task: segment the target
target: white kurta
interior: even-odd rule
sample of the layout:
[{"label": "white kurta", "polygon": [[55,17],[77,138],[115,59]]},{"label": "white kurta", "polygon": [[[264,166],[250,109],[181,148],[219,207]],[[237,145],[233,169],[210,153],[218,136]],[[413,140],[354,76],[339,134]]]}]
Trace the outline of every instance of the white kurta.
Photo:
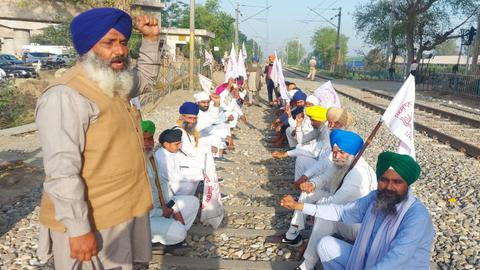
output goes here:
[{"label": "white kurta", "polygon": [[[311,122],[310,118],[306,117],[305,117],[301,125],[297,127],[297,123],[294,119],[294,125],[292,125],[290,118],[289,121],[290,126],[287,128],[286,133],[287,139],[290,147],[295,147],[299,144],[303,144],[303,139],[305,135],[314,132],[314,128],[311,124]],[[307,142],[304,144],[307,144],[316,143],[312,140],[312,141]]]},{"label": "white kurta", "polygon": [[[150,212],[149,217],[150,219],[152,243],[157,243],[159,242],[165,245],[172,245],[182,242],[186,237],[187,232],[193,224],[199,208],[199,200],[194,196],[179,195],[175,196],[169,185],[168,178],[169,173],[164,171],[165,169],[165,165],[170,165],[168,161],[164,160],[160,162],[156,161],[160,185],[164,199],[166,203],[171,200],[175,201],[175,205],[171,208],[176,212],[180,212],[185,221],[185,225],[176,220],[171,217],[167,218],[163,216],[163,213],[158,195],[158,190],[155,184],[155,177],[152,166],[149,159],[147,159],[147,167],[150,183],[153,199],[153,208]],[[160,152],[159,152],[158,156],[167,157]],[[170,175],[177,175],[180,173],[170,173]],[[162,148],[159,151],[169,152]],[[171,157],[174,155],[168,155]]]},{"label": "white kurta", "polygon": [[[299,143],[296,148],[287,152],[288,156],[292,157],[296,157],[295,168],[295,180],[297,180],[300,176],[304,175],[307,170],[310,170],[311,166],[319,161],[323,162],[328,156],[331,152],[329,137],[329,131],[328,127],[324,124],[319,130],[315,129],[307,134],[303,135],[301,139],[302,144]],[[307,177],[311,177],[313,174],[311,175],[306,175]]]},{"label": "white kurta", "polygon": [[200,110],[197,119],[197,129],[199,132],[199,143],[202,147],[205,146],[212,146],[218,149],[226,149],[226,139],[230,134],[230,126],[226,123],[226,119],[225,114],[221,111],[219,107],[215,107],[212,100],[210,103],[209,109],[205,112]]},{"label": "white kurta", "polygon": [[[332,173],[331,169],[325,173],[310,180],[316,184],[316,194],[323,194],[323,196],[317,196],[320,198],[307,199],[303,201],[306,203],[316,202],[316,204],[346,204],[365,196],[377,188],[377,181],[375,172],[363,158],[360,158],[358,162],[355,166],[346,176],[340,189],[336,190],[345,171],[341,169],[341,173],[333,177],[326,177]],[[354,241],[360,225],[352,224],[345,224],[341,222],[328,221],[320,218],[315,218],[315,222],[311,236],[306,250],[304,254],[304,258],[310,265],[315,264],[318,260],[318,256],[316,252],[316,247],[320,239],[325,236],[337,233],[351,241]],[[292,222],[304,223],[305,214],[301,212],[295,211]],[[336,181],[329,181],[333,179]]]},{"label": "white kurta", "polygon": [[169,186],[173,193],[173,195],[193,195],[199,182],[203,180],[203,176],[202,167],[182,162],[186,157],[182,152],[174,153],[170,153],[162,147],[155,152],[155,158],[157,162],[157,166],[159,171],[159,177],[164,180],[168,181]]},{"label": "white kurta", "polygon": [[239,117],[243,116],[243,112],[239,105],[237,104],[236,100],[232,95],[230,91],[226,90],[224,90],[220,95],[221,104],[221,108],[225,113],[226,117],[233,116],[233,120],[229,122],[230,128],[235,128],[238,122]]}]

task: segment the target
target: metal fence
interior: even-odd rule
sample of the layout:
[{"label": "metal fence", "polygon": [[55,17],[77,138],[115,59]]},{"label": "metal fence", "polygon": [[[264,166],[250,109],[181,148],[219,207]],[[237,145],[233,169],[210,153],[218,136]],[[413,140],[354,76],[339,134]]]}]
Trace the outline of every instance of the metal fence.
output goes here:
[{"label": "metal fence", "polygon": [[[189,80],[189,60],[187,59],[179,61],[174,61],[168,58],[160,59],[159,68],[159,72],[156,83],[151,91],[141,96],[141,101],[142,105],[147,104],[154,104],[164,96],[178,90],[185,90],[190,89]],[[197,60],[194,63],[194,89],[199,89],[200,85],[199,85],[197,73],[210,76],[210,71],[208,66],[206,67],[202,66],[201,61]]]},{"label": "metal fence", "polygon": [[456,73],[445,73],[437,72],[430,70],[423,70],[416,76],[416,80],[421,89],[426,90],[443,91],[455,94],[472,97],[480,97],[480,75],[464,75]]}]

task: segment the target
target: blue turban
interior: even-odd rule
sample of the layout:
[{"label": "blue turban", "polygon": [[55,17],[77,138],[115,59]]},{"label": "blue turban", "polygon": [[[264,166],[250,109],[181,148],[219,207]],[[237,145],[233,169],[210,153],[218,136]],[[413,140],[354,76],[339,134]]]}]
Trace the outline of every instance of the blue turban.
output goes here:
[{"label": "blue turban", "polygon": [[295,101],[299,101],[301,100],[306,101],[307,95],[302,91],[300,90],[296,92],[295,93],[292,98]]},{"label": "blue turban", "polygon": [[132,31],[132,19],[128,14],[121,10],[113,8],[94,8],[80,14],[73,19],[70,25],[70,29],[72,37],[72,41],[75,48],[79,55],[82,55],[86,53],[109,31],[113,28],[123,34],[127,40],[129,39]]},{"label": "blue turban", "polygon": [[183,114],[198,115],[199,111],[199,107],[196,103],[190,102],[185,102],[180,106],[179,111],[179,113],[183,115]]},{"label": "blue turban", "polygon": [[357,155],[363,146],[364,143],[362,138],[357,134],[353,132],[339,129],[333,129],[330,134],[330,142],[332,150],[335,144],[343,151],[351,155]]}]

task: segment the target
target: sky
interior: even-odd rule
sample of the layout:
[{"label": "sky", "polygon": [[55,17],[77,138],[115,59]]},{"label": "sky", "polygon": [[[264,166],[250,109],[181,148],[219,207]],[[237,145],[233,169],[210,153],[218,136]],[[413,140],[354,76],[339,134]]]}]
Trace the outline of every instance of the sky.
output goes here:
[{"label": "sky", "polygon": [[[339,12],[331,9],[342,7],[341,33],[349,38],[348,45],[348,56],[358,55],[358,49],[366,53],[371,47],[363,42],[362,37],[356,34],[353,18],[353,12],[358,5],[367,2],[367,0],[268,0],[268,3],[271,7],[268,12],[269,45],[265,53],[270,53],[276,50],[280,51],[284,48],[287,41],[298,38],[308,52],[312,51],[310,40],[315,30],[322,27],[333,26],[309,9],[309,7],[315,10],[329,20]],[[246,34],[248,38],[253,38],[264,48],[267,25],[265,22],[265,11],[249,19],[247,19],[262,9],[260,6],[266,7],[267,0],[238,0],[241,12],[239,30]],[[235,9],[237,0],[220,0],[222,10],[230,14],[235,17]],[[331,22],[336,25],[338,20],[336,16]],[[196,3],[203,4],[206,0],[197,0]],[[300,22],[305,20],[313,20],[313,22]]]}]

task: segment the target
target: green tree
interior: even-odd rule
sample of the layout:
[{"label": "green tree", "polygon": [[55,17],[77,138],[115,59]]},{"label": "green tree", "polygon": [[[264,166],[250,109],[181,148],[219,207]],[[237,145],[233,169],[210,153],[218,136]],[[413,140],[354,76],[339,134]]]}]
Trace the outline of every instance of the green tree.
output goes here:
[{"label": "green tree", "polygon": [[165,8],[162,13],[161,19],[161,23],[162,27],[179,27],[179,26],[184,18],[189,16],[189,8],[187,4],[181,1],[177,0],[164,0],[163,3],[165,4]]},{"label": "green tree", "polygon": [[[385,19],[383,8],[387,14],[392,14],[399,31],[399,35],[405,38],[405,45],[408,55],[408,65],[410,65],[415,57],[415,45],[417,45],[416,58],[420,59],[424,51],[431,50],[447,40],[459,37],[456,31],[470,19],[474,15],[478,13],[480,0],[418,0],[414,1],[404,0],[396,1],[393,6],[391,2],[371,0],[367,3],[356,7],[356,13],[355,17],[362,15],[370,16],[372,20],[377,19],[383,22],[383,27],[388,24],[389,19]],[[363,27],[357,26],[358,31],[365,32]],[[375,28],[379,31],[378,24]]]},{"label": "green tree", "polygon": [[[335,29],[329,27],[325,27],[317,30],[314,34],[311,40],[311,44],[314,49],[314,53],[322,62],[325,67],[332,69],[335,61],[336,53],[336,36],[337,34]],[[348,38],[342,34],[340,36],[340,59],[339,64],[342,64],[346,56],[348,49],[347,44]]]},{"label": "green tree", "polygon": [[292,41],[288,41],[285,47],[284,52],[288,52],[286,60],[288,60],[287,63],[289,65],[298,65],[305,54],[305,49],[299,40],[290,40]]},{"label": "green tree", "polygon": [[450,39],[443,43],[435,47],[435,54],[438,55],[457,55],[458,53],[458,48],[455,42],[455,41]]},{"label": "green tree", "polygon": [[43,30],[42,34],[31,36],[31,43],[37,43],[41,45],[51,45],[68,46],[72,46],[71,37],[69,27],[71,19],[63,22],[61,24],[53,26],[49,26]]}]

